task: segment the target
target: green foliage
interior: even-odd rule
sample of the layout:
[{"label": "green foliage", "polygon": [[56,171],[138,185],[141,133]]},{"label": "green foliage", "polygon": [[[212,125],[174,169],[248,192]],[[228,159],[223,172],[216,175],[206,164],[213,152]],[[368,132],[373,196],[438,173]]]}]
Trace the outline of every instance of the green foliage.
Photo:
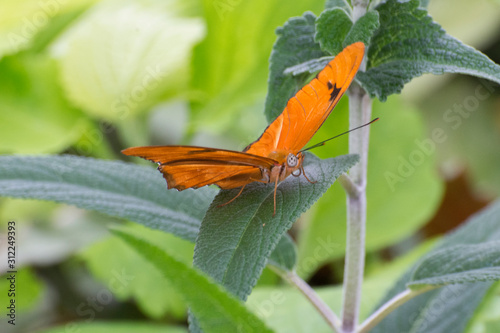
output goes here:
[{"label": "green foliage", "polygon": [[[367,193],[367,218],[366,243],[367,251],[373,251],[385,247],[409,236],[430,219],[440,201],[443,191],[443,182],[435,168],[435,150],[439,143],[427,137],[422,119],[416,111],[401,103],[396,99],[389,99],[386,103],[374,102],[373,115],[382,118],[369,128],[371,133]],[[340,258],[345,252],[346,215],[344,190],[335,183],[317,203],[311,213],[311,220],[298,237],[299,261],[297,271],[306,278],[327,261]],[[327,120],[319,131],[314,141],[320,141],[349,128],[346,105],[341,102],[332,113],[332,119]],[[321,148],[316,149],[315,153],[322,158],[339,155],[347,153],[347,137],[341,137]]]},{"label": "green foliage", "polygon": [[[238,122],[240,114],[259,111],[249,108],[257,103],[260,110],[260,99],[265,96],[269,53],[275,40],[274,30],[292,16],[300,15],[307,10],[321,12],[324,0],[305,1],[298,0],[288,1],[286,5],[280,0],[226,1],[203,0],[203,5],[207,26],[207,37],[194,49],[192,66],[191,89],[191,111],[190,134],[198,128],[224,130]],[[303,52],[309,52],[307,47],[301,44]],[[290,56],[297,56],[296,51]],[[268,82],[272,86],[272,78]]]},{"label": "green foliage", "polygon": [[343,43],[346,37],[353,25],[351,18],[346,12],[345,10],[338,8],[324,11],[316,20],[316,30],[315,39],[320,45],[322,50],[333,55],[340,53],[344,47]]},{"label": "green foliage", "polygon": [[[264,101],[266,75],[269,84],[264,113],[268,123],[281,113],[288,99],[345,46],[361,40],[367,47],[366,59],[355,80],[372,96],[384,101],[401,90],[407,82],[425,73],[463,73],[500,83],[500,67],[487,57],[447,34],[425,11],[429,1],[371,0],[367,13],[354,23],[350,0],[326,0],[325,11],[320,12],[324,0],[309,2],[294,0],[285,6],[279,0],[215,1],[149,0],[106,1],[80,0],[55,6],[32,0],[19,1],[7,0],[0,14],[0,151],[10,153],[54,153],[66,151],[109,157],[129,140],[135,145],[158,140],[146,130],[146,112],[172,97],[181,97],[191,106],[185,141],[201,129],[222,133],[232,129],[241,140],[257,121],[254,112]],[[317,313],[295,290],[269,285],[277,276],[271,273],[249,298],[267,263],[282,275],[296,271],[304,277],[345,254],[345,193],[334,180],[359,160],[356,155],[347,155],[346,137],[315,151],[323,160],[307,153],[304,173],[317,183],[311,184],[303,177],[290,177],[278,185],[276,213],[273,217],[274,184],[251,183],[232,204],[220,206],[234,197],[240,189],[219,191],[209,187],[179,192],[167,190],[164,178],[154,169],[124,163],[71,156],[26,157],[0,156],[0,196],[56,201],[136,222],[142,225],[115,232],[124,242],[115,237],[108,238],[79,254],[92,274],[108,287],[118,271],[134,278],[113,292],[118,301],[132,299],[148,318],[184,320],[187,306],[191,307],[190,332],[268,331],[267,324],[278,332],[330,330]],[[500,280],[500,203],[495,203],[424,256],[391,288],[384,301],[405,290],[416,292],[436,288],[403,304],[377,326],[373,332],[464,332],[475,312],[496,302],[492,281]],[[374,112],[382,120],[371,127],[367,198],[367,250],[375,263],[377,254],[370,253],[405,239],[429,220],[441,198],[443,183],[435,168],[436,146],[449,138],[433,130],[427,138],[421,117],[395,98],[384,104],[375,103]],[[373,264],[364,287],[362,316],[366,316],[402,269],[417,259],[414,254],[396,268]],[[100,322],[69,324],[46,332],[81,331],[186,332],[185,327]],[[19,269],[20,290],[20,309],[23,313],[36,304],[43,288],[28,268]],[[345,97],[316,135],[314,142],[326,139],[349,128]],[[342,287],[330,286],[317,292],[337,313],[341,309]],[[293,233],[299,247],[286,232],[314,204]],[[77,145],[90,143],[95,149],[82,152]],[[486,320],[485,326],[495,331],[498,322]],[[43,13],[47,24],[33,24]],[[109,133],[103,129],[104,121],[113,125]],[[252,119],[252,125],[240,128],[245,119]],[[490,163],[492,175],[497,163]],[[241,302],[249,297],[247,308]]]},{"label": "green foliage", "polygon": [[268,90],[264,112],[268,123],[272,121],[282,112],[287,100],[295,94],[304,85],[305,77],[297,78],[293,77],[284,73],[285,69],[297,64],[326,55],[321,49],[319,44],[314,40],[315,24],[316,17],[312,13],[306,12],[303,16],[291,18],[285,23],[283,27],[276,30],[277,38],[272,51],[270,60]]},{"label": "green foliage", "polygon": [[[480,213],[470,218],[466,224],[447,237],[419,263],[408,271],[395,285],[384,299],[383,303],[415,282],[415,287],[421,286],[422,280],[426,279],[430,284],[461,283],[473,280],[487,280],[486,276],[496,277],[489,274],[487,266],[492,266],[493,271],[498,264],[498,257],[490,257],[489,253],[499,250],[497,242],[500,232],[500,202],[496,202]],[[463,331],[469,320],[491,286],[492,282],[482,282],[471,284],[454,284],[420,295],[399,307],[380,323],[372,332],[395,332],[404,331],[427,332],[446,332],[451,330],[459,332]],[[460,264],[464,268],[445,266],[434,272],[424,268],[434,264],[432,260],[437,258],[438,261],[446,256],[448,261],[460,261],[460,256],[468,252],[472,255],[485,255],[477,262],[472,262],[468,259]],[[487,244],[491,245],[495,244],[494,249],[485,249],[482,245]],[[438,316],[434,313],[436,308],[440,308]],[[457,274],[456,276],[450,275],[454,270]],[[397,318],[408,318],[408,320],[397,320]],[[474,272],[475,267],[478,271]]]},{"label": "green foliage", "polygon": [[[160,271],[143,260],[142,256],[130,246],[116,237],[110,237],[93,245],[84,251],[80,256],[84,260],[92,275],[99,279],[105,286],[111,290],[116,298],[123,301],[133,298],[143,313],[154,319],[160,319],[168,315],[181,320],[185,318],[185,305],[182,298],[163,276]],[[137,237],[144,239],[166,252],[171,254],[177,260],[187,265],[192,262],[194,244],[164,232],[143,227],[137,224],[133,224],[127,229]]]},{"label": "green foliage", "polygon": [[[203,220],[196,242],[194,258],[194,264],[212,277],[241,299],[245,299],[255,284],[265,265],[269,256],[284,234],[298,217],[310,207],[331,185],[335,179],[357,162],[358,156],[343,156],[331,159],[320,160],[307,153],[304,169],[309,178],[317,182],[311,185],[304,177],[290,177],[278,185],[276,215],[273,217],[273,202],[274,184],[250,184],[240,196],[232,203],[222,207],[218,207],[234,197],[240,190],[233,190],[221,191],[215,198]],[[241,257],[247,258],[242,262]]]},{"label": "green foliage", "polygon": [[152,228],[172,233],[186,240],[194,241],[202,218],[216,191],[210,188],[194,191],[189,190],[179,193],[166,190],[166,185],[160,173],[152,169],[121,162],[106,161],[72,156],[42,156],[38,157],[0,156],[0,195],[21,198],[30,198],[60,202],[74,205],[81,208],[98,211],[108,215],[128,219]]},{"label": "green foliage", "polygon": [[178,261],[164,251],[148,242],[137,237],[130,232],[115,230],[113,232],[119,236],[130,245],[148,261],[156,267],[162,274],[183,297],[190,307],[191,310],[196,316],[200,325],[205,332],[229,332],[238,330],[247,331],[271,332],[256,316],[251,313],[236,299],[225,291],[218,285],[196,270]]},{"label": "green foliage", "polygon": [[[0,116],[0,151],[6,153],[53,153],[65,149],[82,135],[89,123],[79,111],[69,105],[65,99],[54,74],[56,70],[56,64],[53,60],[33,55],[25,54],[17,57],[11,56],[0,59],[0,91],[1,89],[0,100],[1,109]],[[41,86],[40,82],[45,82]]]},{"label": "green foliage", "polygon": [[470,245],[461,245],[451,246],[432,253],[424,259],[414,270],[410,281],[407,286],[412,289],[417,289],[428,286],[438,286],[450,284],[479,282],[500,280],[500,242],[496,241],[489,241],[478,244]]},{"label": "green foliage", "polygon": [[[168,1],[166,5],[158,1],[150,1],[141,3],[137,1],[109,1],[99,3],[79,19],[64,37],[59,40],[55,48],[62,53],[57,55],[60,59],[63,85],[70,100],[92,116],[96,116],[112,122],[121,121],[150,107],[166,95],[174,93],[187,85],[188,63],[186,56],[194,44],[204,36],[204,26],[199,18],[181,17],[183,4],[179,1]],[[106,47],[112,42],[113,48]],[[162,10],[166,6],[168,11]]]},{"label": "green foliage", "polygon": [[363,88],[373,97],[377,97],[384,102],[390,94],[399,93],[406,82],[425,73],[439,74],[448,73],[459,73],[471,75],[500,83],[500,67],[480,52],[462,43],[449,35],[436,23],[432,19],[425,10],[419,8],[419,0],[413,0],[402,3],[395,0],[390,0],[376,8],[380,16],[380,27],[374,35],[368,53],[368,63],[367,72],[359,72],[358,79]]},{"label": "green foliage", "polygon": [[65,333],[75,331],[73,332],[86,333],[106,333],[110,332],[131,333],[186,333],[189,331],[183,327],[179,327],[168,325],[164,325],[152,323],[141,323],[136,321],[104,322],[96,322],[88,323],[83,321],[81,322],[71,322],[64,325],[46,330],[40,331],[40,333]]}]

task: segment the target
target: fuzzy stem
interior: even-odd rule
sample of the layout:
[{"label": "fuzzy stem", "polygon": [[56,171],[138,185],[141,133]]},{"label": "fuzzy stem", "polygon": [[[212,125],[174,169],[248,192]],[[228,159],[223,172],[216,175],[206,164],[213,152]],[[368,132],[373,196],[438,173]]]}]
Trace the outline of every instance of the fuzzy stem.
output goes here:
[{"label": "fuzzy stem", "polygon": [[334,332],[341,333],[341,323],[339,319],[335,314],[323,301],[311,287],[304,281],[294,272],[287,272],[285,276],[289,282],[295,286],[310,302],[318,311],[332,329]]},{"label": "fuzzy stem", "polygon": [[[355,332],[359,317],[359,309],[361,298],[361,288],[363,280],[364,267],[366,220],[366,187],[369,135],[369,125],[349,134],[349,153],[360,154],[360,162],[351,169],[349,178],[343,176],[342,183],[347,190],[347,231],[342,310],[342,332],[347,333]],[[353,128],[369,122],[371,115],[371,100],[363,89],[354,82],[349,89],[349,126]],[[353,0],[353,20],[355,21],[365,14],[369,0]],[[365,70],[366,64],[364,60],[359,70]]]},{"label": "fuzzy stem", "polygon": [[357,333],[367,333],[379,323],[383,319],[390,313],[395,309],[409,300],[423,293],[431,290],[436,288],[433,285],[419,290],[413,290],[407,289],[400,293],[396,295],[376,311],[359,326]]}]

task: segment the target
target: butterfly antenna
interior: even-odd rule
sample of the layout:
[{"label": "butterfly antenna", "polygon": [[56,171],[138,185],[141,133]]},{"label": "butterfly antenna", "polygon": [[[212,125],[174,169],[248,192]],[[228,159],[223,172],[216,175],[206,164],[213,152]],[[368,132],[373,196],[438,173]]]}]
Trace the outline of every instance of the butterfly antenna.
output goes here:
[{"label": "butterfly antenna", "polygon": [[373,123],[378,120],[380,119],[378,117],[374,119],[367,123],[357,127],[349,130],[333,137],[318,143],[305,149],[301,150],[301,152],[307,151],[312,149],[315,148],[325,145],[325,143],[331,140],[339,137],[348,133],[356,130],[369,125]]}]

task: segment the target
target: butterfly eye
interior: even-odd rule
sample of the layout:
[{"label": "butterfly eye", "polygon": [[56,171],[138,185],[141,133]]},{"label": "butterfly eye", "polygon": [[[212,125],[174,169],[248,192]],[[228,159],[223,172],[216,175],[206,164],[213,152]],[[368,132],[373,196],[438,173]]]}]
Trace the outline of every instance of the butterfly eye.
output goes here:
[{"label": "butterfly eye", "polygon": [[297,166],[298,160],[296,156],[292,154],[289,154],[287,158],[287,163],[288,167],[293,167]]}]

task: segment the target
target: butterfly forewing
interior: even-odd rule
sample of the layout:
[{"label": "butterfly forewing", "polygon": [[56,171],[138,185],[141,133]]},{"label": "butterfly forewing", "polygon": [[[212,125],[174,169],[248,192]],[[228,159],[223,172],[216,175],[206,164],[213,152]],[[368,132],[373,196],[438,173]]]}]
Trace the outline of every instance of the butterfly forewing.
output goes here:
[{"label": "butterfly forewing", "polygon": [[285,156],[289,153],[297,154],[303,148],[316,132],[326,119],[334,107],[350,85],[358,70],[364,55],[364,44],[359,42],[347,47],[332,60],[315,78],[288,101],[284,110],[268,127],[259,139],[250,145],[244,152],[262,156],[267,156],[276,151],[283,151]]},{"label": "butterfly forewing", "polygon": [[188,188],[198,188],[207,185],[214,184],[224,189],[240,187],[254,181],[261,181],[266,178],[266,172],[276,163],[272,159],[236,151],[190,146],[147,146],[127,148],[122,152],[127,155],[141,157],[159,164],[158,169],[163,173],[169,188],[174,188],[181,190]]}]

